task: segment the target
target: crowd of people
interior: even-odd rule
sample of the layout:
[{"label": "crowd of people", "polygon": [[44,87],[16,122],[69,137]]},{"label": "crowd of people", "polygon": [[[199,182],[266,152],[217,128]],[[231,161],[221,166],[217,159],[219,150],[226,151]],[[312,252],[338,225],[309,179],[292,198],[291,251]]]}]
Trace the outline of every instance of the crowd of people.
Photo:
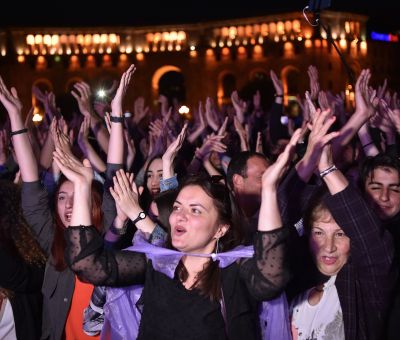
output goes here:
[{"label": "crowd of people", "polygon": [[189,121],[161,94],[159,112],[151,112],[141,97],[136,99],[132,116],[127,116],[124,104],[136,67],[132,64],[124,73],[112,93],[110,102],[95,102],[89,84],[77,81],[70,96],[77,104],[74,114],[67,115],[53,93],[33,88],[33,93],[44,107],[46,116],[42,124],[35,126],[22,106],[16,89],[6,85],[0,76],[0,100],[7,113],[0,137],[0,339],[283,339],[398,339],[397,322],[400,317],[399,251],[400,244],[400,162],[397,148],[400,130],[400,102],[395,91],[382,84],[373,88],[369,69],[362,70],[355,85],[355,106],[350,112],[344,96],[320,89],[317,68],[309,66],[310,90],[298,96],[299,114],[286,122],[283,85],[274,71],[269,71],[276,94],[271,108],[263,108],[258,90],[251,101],[244,101],[236,90],[231,95],[232,106],[219,111],[211,98],[204,100]]}]

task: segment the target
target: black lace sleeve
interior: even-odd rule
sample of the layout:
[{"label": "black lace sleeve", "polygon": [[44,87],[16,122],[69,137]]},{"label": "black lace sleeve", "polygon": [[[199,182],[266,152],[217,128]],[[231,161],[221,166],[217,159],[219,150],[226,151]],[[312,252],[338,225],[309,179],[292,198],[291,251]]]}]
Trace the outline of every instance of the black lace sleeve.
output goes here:
[{"label": "black lace sleeve", "polygon": [[137,253],[129,251],[116,251],[104,248],[103,240],[95,228],[91,226],[89,227],[79,226],[81,227],[70,227],[66,229],[65,234],[67,245],[65,256],[67,262],[69,266],[78,276],[82,280],[96,285],[113,286],[123,286],[127,285],[140,284],[144,282],[145,273],[147,262],[144,254]]},{"label": "black lace sleeve", "polygon": [[240,265],[241,276],[245,281],[250,293],[256,300],[263,301],[272,299],[278,296],[284,289],[290,278],[286,255],[286,249],[289,232],[288,228],[280,228],[275,230],[266,232],[257,232],[255,236],[254,243],[255,255],[251,258],[241,260]]}]

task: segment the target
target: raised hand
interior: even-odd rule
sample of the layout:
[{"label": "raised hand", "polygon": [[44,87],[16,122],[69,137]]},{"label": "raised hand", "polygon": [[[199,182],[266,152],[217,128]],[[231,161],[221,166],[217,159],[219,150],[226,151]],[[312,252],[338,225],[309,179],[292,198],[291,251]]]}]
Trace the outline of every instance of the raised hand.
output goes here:
[{"label": "raised hand", "polygon": [[316,113],[316,108],[312,100],[310,93],[307,90],[305,93],[306,102],[305,105],[308,108],[309,118],[312,122],[314,120]]},{"label": "raised hand", "polygon": [[308,127],[311,131],[308,138],[308,142],[306,151],[302,159],[296,164],[296,168],[299,175],[306,183],[308,181],[317,167],[319,162],[323,147],[341,134],[337,131],[328,133],[329,129],[335,121],[336,117],[331,115],[330,110],[322,111],[322,112],[318,109],[312,122],[308,123]]},{"label": "raised hand", "polygon": [[234,125],[235,129],[238,134],[240,138],[241,146],[241,151],[248,151],[249,149],[249,145],[248,136],[245,129],[244,129],[237,116],[234,116]]},{"label": "raised hand", "polygon": [[163,177],[164,179],[171,178],[173,175],[173,164],[177,154],[181,148],[185,139],[188,125],[187,121],[183,127],[181,131],[175,140],[169,145],[167,149],[164,153],[162,157],[163,165]]},{"label": "raised hand", "polygon": [[226,130],[229,118],[230,117],[226,116],[223,123],[218,131],[217,135],[222,136],[220,135],[225,135]]},{"label": "raised hand", "polygon": [[32,92],[35,96],[43,105],[46,113],[49,117],[51,120],[54,116],[58,116],[60,113],[56,106],[55,96],[53,92],[52,91],[43,93],[37,86],[32,86]]},{"label": "raised hand", "polygon": [[135,72],[136,68],[134,64],[132,64],[123,74],[120,81],[118,88],[114,97],[111,103],[112,112],[111,113],[112,116],[122,117],[123,113],[122,106],[123,97],[124,98],[131,80],[132,76]]},{"label": "raised hand", "polygon": [[283,176],[286,172],[292,160],[295,153],[296,144],[297,144],[302,134],[302,129],[297,129],[293,134],[289,142],[286,146],[283,152],[280,154],[275,162],[267,168],[262,177],[262,193],[264,194],[268,191],[276,191],[278,185]]},{"label": "raised hand", "polygon": [[207,159],[212,151],[214,151],[220,153],[224,153],[226,150],[226,146],[222,141],[222,140],[225,136],[214,135],[208,137],[200,148],[196,150],[195,154],[197,158],[203,160]]},{"label": "raised hand", "polygon": [[[206,98],[205,113],[205,117],[209,126],[214,130],[212,131],[217,131],[219,126],[219,122],[215,108],[212,99],[209,97]],[[203,107],[201,101],[199,104],[199,112],[203,112]]]},{"label": "raised hand", "polygon": [[283,84],[281,80],[280,81],[278,77],[276,74],[273,70],[270,70],[270,74],[271,80],[272,80],[276,95],[282,96],[284,94],[283,91]]},{"label": "raised hand", "polygon": [[3,80],[1,76],[0,77],[0,100],[6,109],[9,115],[16,115],[20,116],[21,114],[22,107],[22,103],[18,97],[17,90],[13,87],[12,87],[10,92],[8,89],[5,85]]},{"label": "raised hand", "polygon": [[310,82],[310,97],[313,101],[317,100],[320,89],[320,86],[318,76],[318,71],[316,67],[312,65],[310,65],[308,69],[308,73]]},{"label": "raised hand", "polygon": [[127,215],[131,220],[135,219],[138,214],[142,210],[139,204],[139,192],[135,182],[130,180],[130,175],[126,173],[123,169],[117,171],[113,179],[114,186],[110,188],[110,192],[114,199],[116,204],[123,214]]},{"label": "raised hand", "polygon": [[83,121],[79,130],[78,137],[78,144],[79,144],[81,148],[85,148],[84,144],[88,142],[89,131],[90,125],[90,117],[85,117]]},{"label": "raised hand", "polygon": [[77,82],[74,86],[74,90],[76,91],[70,91],[73,96],[77,101],[79,108],[80,112],[85,116],[89,116],[93,115],[93,108],[91,102],[91,97],[92,93],[90,87],[87,83],[82,81],[83,82]]},{"label": "raised hand", "polygon": [[145,101],[143,97],[139,97],[135,100],[134,105],[134,115],[133,120],[135,124],[139,124],[142,119],[147,115],[149,111],[149,107],[147,105],[145,108]]},{"label": "raised hand", "polygon": [[231,97],[232,103],[236,113],[236,116],[241,124],[244,122],[244,115],[246,111],[247,107],[247,106],[246,102],[242,100],[239,96],[237,91],[236,90],[232,92]]},{"label": "raised hand", "polygon": [[355,88],[355,94],[356,112],[367,117],[367,118],[371,118],[375,113],[379,103],[379,100],[376,95],[376,90],[369,89],[369,81],[371,77],[370,69],[363,69],[361,73],[357,80]]},{"label": "raised hand", "polygon": [[82,163],[75,157],[65,152],[57,147],[53,154],[53,158],[57,165],[61,171],[73,184],[78,186],[83,184],[88,185],[92,183],[93,177],[93,171],[89,161],[85,158]]}]

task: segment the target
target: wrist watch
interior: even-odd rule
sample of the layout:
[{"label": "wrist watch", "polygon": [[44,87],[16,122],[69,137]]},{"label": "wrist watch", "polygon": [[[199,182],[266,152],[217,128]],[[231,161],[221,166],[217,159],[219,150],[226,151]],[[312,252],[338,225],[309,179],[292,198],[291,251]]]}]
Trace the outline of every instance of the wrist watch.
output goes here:
[{"label": "wrist watch", "polygon": [[146,217],[147,216],[145,212],[141,211],[138,215],[132,222],[134,224],[135,224],[139,221],[145,219]]}]

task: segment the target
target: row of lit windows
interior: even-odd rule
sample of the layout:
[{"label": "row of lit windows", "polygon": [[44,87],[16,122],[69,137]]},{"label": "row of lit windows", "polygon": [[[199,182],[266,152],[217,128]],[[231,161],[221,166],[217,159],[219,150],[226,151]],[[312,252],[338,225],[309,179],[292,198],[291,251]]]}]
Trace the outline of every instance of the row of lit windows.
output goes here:
[{"label": "row of lit windows", "polygon": [[[232,51],[229,47],[223,47],[220,51],[220,55],[222,59],[229,58],[234,52],[238,58],[244,58],[251,53],[252,57],[255,59],[261,58],[264,54],[265,49],[260,45],[254,45],[250,51],[243,46],[239,46],[236,51]],[[365,55],[367,50],[367,43],[364,41],[358,44],[353,41],[350,46],[351,48],[350,53],[359,53],[357,48],[359,44],[359,50],[363,56]],[[295,49],[292,42],[286,42],[283,46],[283,57],[288,58],[294,57],[295,53]],[[313,46],[317,48],[323,47],[327,47],[328,45],[326,40],[317,40],[305,40],[305,47],[309,48]],[[76,55],[72,55],[69,60],[70,69],[75,69],[80,67],[80,58]],[[47,59],[43,56],[38,56],[36,63],[36,67],[38,70],[47,68]],[[92,55],[87,55],[85,62],[85,67],[96,67],[96,58]],[[205,56],[207,60],[213,60],[216,56],[216,51],[211,48],[205,49]],[[108,53],[102,56],[102,66],[112,66],[112,58]],[[128,54],[119,54],[119,63],[124,63],[128,62]],[[135,55],[136,60],[140,62],[145,59],[144,53],[140,52]],[[198,56],[198,52],[193,48],[189,53],[190,58],[195,58]],[[18,62],[24,63],[26,60],[24,55],[18,55]],[[55,61],[57,62],[61,61],[60,56],[55,56]],[[347,44],[345,47],[341,46],[343,48],[347,48]]]}]

